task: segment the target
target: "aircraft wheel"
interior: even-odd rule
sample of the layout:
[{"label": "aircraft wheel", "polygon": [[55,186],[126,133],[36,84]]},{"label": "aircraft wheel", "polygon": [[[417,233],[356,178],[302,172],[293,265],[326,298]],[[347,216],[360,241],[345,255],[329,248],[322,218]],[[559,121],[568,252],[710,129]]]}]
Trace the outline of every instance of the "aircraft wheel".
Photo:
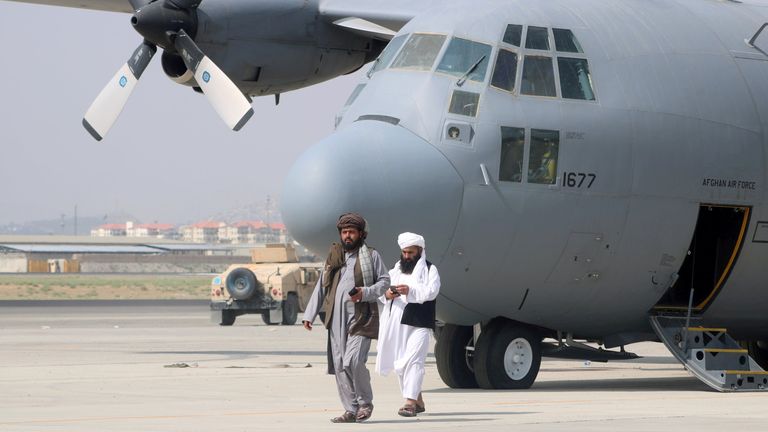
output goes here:
[{"label": "aircraft wheel", "polygon": [[289,293],[285,299],[282,304],[282,312],[283,316],[282,323],[284,325],[295,325],[298,317],[299,309],[299,304],[297,296],[293,293]]},{"label": "aircraft wheel", "polygon": [[540,336],[527,327],[509,321],[492,321],[481,334],[476,343],[474,364],[475,376],[480,387],[487,389],[525,389],[530,387],[535,380],[539,370],[541,359]]},{"label": "aircraft wheel", "polygon": [[473,372],[472,357],[473,352],[465,347],[473,345],[473,330],[471,326],[464,326],[445,324],[437,334],[437,341],[435,347],[435,355],[439,375],[445,384],[452,388],[477,388],[478,385]]}]

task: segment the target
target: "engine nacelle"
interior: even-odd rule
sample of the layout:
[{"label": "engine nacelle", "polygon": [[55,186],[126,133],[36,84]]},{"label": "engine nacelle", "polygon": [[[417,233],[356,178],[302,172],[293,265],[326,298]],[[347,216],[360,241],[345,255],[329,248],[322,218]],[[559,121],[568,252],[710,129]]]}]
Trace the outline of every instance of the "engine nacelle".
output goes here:
[{"label": "engine nacelle", "polygon": [[[318,13],[320,0],[261,0],[257,2],[246,2],[239,0],[221,0],[214,2],[202,2],[199,7],[197,30],[194,38],[200,49],[216,63],[245,94],[253,96],[276,94],[309,86],[355,71],[378,55],[385,43],[352,33],[324,20]],[[185,85],[196,86],[194,80],[185,75],[186,70],[180,57],[174,54],[168,55],[163,54],[163,69],[170,78]]]},{"label": "engine nacelle", "polygon": [[161,63],[164,73],[174,82],[185,85],[194,87],[198,86],[193,73],[188,69],[183,60],[178,54],[164,51],[161,57]]}]

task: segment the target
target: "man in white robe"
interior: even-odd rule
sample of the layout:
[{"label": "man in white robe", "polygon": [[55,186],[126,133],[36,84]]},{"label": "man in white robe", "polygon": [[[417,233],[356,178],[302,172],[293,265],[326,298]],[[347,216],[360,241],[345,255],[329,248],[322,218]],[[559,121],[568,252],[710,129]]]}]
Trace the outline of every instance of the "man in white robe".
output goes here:
[{"label": "man in white robe", "polygon": [[435,318],[435,300],[440,290],[440,279],[437,267],[426,261],[425,242],[423,237],[417,234],[407,232],[399,235],[398,242],[401,249],[401,259],[389,273],[392,286],[379,300],[384,305],[381,311],[377,351],[376,372],[385,376],[394,370],[397,374],[405,404],[397,413],[402,416],[412,417],[425,410],[421,390],[425,372],[424,363],[430,344],[430,334],[434,328]]}]

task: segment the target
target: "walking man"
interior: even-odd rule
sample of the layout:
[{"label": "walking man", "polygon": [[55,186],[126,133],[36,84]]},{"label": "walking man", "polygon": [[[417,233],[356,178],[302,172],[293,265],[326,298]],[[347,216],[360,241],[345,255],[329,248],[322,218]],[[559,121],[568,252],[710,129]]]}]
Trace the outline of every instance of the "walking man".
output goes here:
[{"label": "walking man", "polygon": [[307,330],[312,330],[312,324],[319,313],[324,312],[324,323],[328,331],[328,373],[335,375],[339,395],[345,411],[342,415],[332,418],[330,422],[339,423],[361,422],[370,418],[373,408],[370,375],[365,363],[370,349],[371,339],[377,337],[379,321],[378,299],[390,285],[388,272],[378,252],[366,245],[367,227],[363,217],[355,213],[345,213],[339,217],[337,225],[341,242],[332,244],[321,275],[306,308],[302,323]]},{"label": "walking man", "polygon": [[405,405],[399,409],[398,414],[405,417],[413,417],[426,410],[421,392],[424,375],[424,362],[429,349],[430,334],[435,325],[435,300],[440,290],[440,279],[437,267],[426,260],[425,241],[421,235],[408,232],[399,235],[398,242],[401,249],[401,258],[389,273],[393,287],[379,299],[384,305],[381,316],[377,349],[376,372],[382,375],[386,375],[393,370],[397,373],[402,394],[405,399]]}]

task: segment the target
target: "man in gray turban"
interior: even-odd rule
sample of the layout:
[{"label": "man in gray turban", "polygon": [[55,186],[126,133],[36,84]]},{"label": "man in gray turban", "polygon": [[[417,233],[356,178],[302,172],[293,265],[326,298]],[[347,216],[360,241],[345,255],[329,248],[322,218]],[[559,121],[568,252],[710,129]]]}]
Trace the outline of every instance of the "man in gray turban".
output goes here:
[{"label": "man in gray turban", "polygon": [[379,316],[378,299],[390,285],[388,272],[378,252],[366,245],[367,227],[366,221],[358,213],[346,213],[339,217],[337,224],[341,242],[332,244],[322,273],[305,310],[303,324],[306,329],[311,331],[315,317],[323,311],[325,326],[328,330],[328,373],[335,375],[340,398],[345,410],[343,414],[330,420],[335,423],[361,422],[370,418],[373,408],[370,375],[366,363],[372,338],[376,338],[378,334]]}]

